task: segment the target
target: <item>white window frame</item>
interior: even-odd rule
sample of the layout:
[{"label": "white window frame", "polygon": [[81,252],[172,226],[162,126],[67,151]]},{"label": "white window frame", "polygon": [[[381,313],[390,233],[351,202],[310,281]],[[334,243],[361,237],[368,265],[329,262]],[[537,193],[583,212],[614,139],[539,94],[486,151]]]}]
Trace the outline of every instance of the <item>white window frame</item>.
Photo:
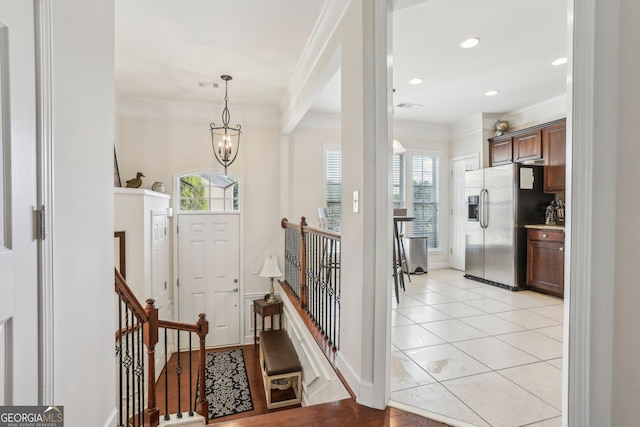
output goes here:
[{"label": "white window frame", "polygon": [[[209,213],[224,213],[231,214],[240,212],[242,208],[242,186],[241,177],[230,174],[227,177],[235,181],[238,188],[238,193],[237,200],[238,207],[237,209],[211,210],[211,204],[208,210],[196,211],[198,210],[182,210],[180,183],[182,178],[202,174],[215,174],[225,176],[222,172],[214,170],[201,170],[199,169],[175,175],[175,183],[174,181],[175,189],[175,203],[174,203],[176,212],[189,214],[190,213],[200,214]],[[222,200],[219,198],[207,197],[208,201],[215,200]],[[233,196],[231,199],[231,203],[233,203]]]},{"label": "white window frame", "polygon": [[[327,197],[327,180],[328,176],[327,163],[327,155],[329,151],[337,151],[340,155],[341,166],[340,173],[341,194],[341,200],[343,194],[342,181],[343,176],[342,165],[342,157],[341,146],[336,144],[325,144],[323,148],[323,192],[322,207],[327,208],[327,213],[329,217],[327,221],[326,227],[333,231],[340,232],[341,226],[342,215],[340,216],[339,225],[337,228],[331,225],[334,221],[332,220],[331,215],[328,208]],[[340,211],[342,214],[342,199],[340,202],[341,209]]]},{"label": "white window frame", "polygon": [[[443,221],[442,210],[442,197],[443,183],[445,178],[443,175],[443,156],[441,151],[437,150],[422,150],[408,149],[405,153],[405,168],[406,174],[405,189],[407,214],[413,216],[413,161],[415,156],[423,156],[436,157],[439,159],[438,172],[438,191],[439,195],[438,206],[438,224],[437,228],[438,244],[436,247],[428,247],[428,252],[442,252],[442,245],[444,236],[442,226]],[[413,223],[408,221],[405,235],[409,236],[413,235]]]}]

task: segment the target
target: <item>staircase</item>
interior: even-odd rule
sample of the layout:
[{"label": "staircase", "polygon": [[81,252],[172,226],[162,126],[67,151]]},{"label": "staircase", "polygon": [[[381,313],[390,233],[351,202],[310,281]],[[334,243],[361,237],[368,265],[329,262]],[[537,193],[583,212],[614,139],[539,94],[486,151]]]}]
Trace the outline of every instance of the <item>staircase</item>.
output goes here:
[{"label": "staircase", "polygon": [[[196,392],[191,375],[192,371],[193,335],[199,340],[199,362],[197,367],[200,379],[205,377],[205,339],[208,332],[208,323],[204,314],[200,314],[197,322],[193,324],[182,323],[158,319],[158,312],[153,299],[148,299],[143,308],[119,271],[115,268],[115,290],[117,297],[118,322],[115,339],[117,382],[118,427],[201,426],[208,423],[208,403],[206,398],[204,381],[199,381],[198,400],[195,400]],[[169,355],[174,350],[178,356],[178,363],[174,373],[165,375],[164,394],[165,398],[163,416],[156,400],[156,381],[160,373],[155,367],[166,368]],[[178,407],[176,413],[170,414],[168,401],[170,378],[172,375],[171,384],[177,385]],[[181,385],[184,380],[189,382],[189,403],[185,409],[181,405]],[[158,359],[156,352],[156,345],[164,346],[164,361]],[[186,353],[187,366],[182,366],[180,353]],[[183,343],[188,342],[188,346],[180,345],[181,339]],[[186,352],[180,349],[187,347]]]}]

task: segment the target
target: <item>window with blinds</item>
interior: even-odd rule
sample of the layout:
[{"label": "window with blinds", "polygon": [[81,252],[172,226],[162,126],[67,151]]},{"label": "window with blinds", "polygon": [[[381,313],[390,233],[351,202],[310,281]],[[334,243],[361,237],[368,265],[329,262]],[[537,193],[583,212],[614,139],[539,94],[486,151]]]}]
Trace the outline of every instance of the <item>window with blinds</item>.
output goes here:
[{"label": "window with blinds", "polygon": [[393,165],[393,208],[403,208],[406,206],[405,189],[406,178],[405,154],[394,154],[392,159]]},{"label": "window with blinds", "polygon": [[413,156],[412,173],[413,215],[415,219],[413,223],[413,236],[427,237],[428,248],[439,248],[439,157],[417,154]]},{"label": "window with blinds", "polygon": [[341,208],[342,184],[341,151],[334,149],[327,149],[325,152],[325,204],[327,211],[327,218],[326,225],[327,229],[338,232],[341,232]]}]

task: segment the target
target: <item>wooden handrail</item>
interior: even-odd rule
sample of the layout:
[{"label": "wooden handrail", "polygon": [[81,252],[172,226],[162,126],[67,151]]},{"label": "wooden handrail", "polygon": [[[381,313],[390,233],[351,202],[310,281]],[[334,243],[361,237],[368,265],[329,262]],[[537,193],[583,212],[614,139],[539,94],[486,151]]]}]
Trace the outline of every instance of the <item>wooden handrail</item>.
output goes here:
[{"label": "wooden handrail", "polygon": [[300,231],[304,228],[304,232],[309,232],[323,236],[332,239],[337,240],[341,240],[341,233],[330,230],[315,227],[307,225],[305,217],[301,217],[301,221],[304,221],[304,225],[300,225],[289,222],[285,217],[281,221],[281,228],[290,228],[295,229]]},{"label": "wooden handrail", "polygon": [[123,301],[127,303],[132,309],[140,320],[144,322],[147,320],[147,315],[143,306],[139,302],[134,293],[127,284],[125,280],[118,270],[118,269],[114,267],[115,275],[115,292],[122,296]]}]

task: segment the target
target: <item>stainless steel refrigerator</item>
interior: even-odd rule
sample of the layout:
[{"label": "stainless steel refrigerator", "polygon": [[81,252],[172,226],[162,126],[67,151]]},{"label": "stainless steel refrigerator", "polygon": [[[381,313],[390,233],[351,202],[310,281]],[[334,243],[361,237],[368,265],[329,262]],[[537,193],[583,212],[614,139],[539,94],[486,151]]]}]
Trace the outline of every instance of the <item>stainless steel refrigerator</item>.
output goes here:
[{"label": "stainless steel refrigerator", "polygon": [[466,197],[468,212],[465,228],[465,277],[514,290],[526,288],[526,224],[543,224],[545,208],[554,198],[553,194],[543,193],[543,166],[525,165],[516,163],[506,165],[465,172]]}]

